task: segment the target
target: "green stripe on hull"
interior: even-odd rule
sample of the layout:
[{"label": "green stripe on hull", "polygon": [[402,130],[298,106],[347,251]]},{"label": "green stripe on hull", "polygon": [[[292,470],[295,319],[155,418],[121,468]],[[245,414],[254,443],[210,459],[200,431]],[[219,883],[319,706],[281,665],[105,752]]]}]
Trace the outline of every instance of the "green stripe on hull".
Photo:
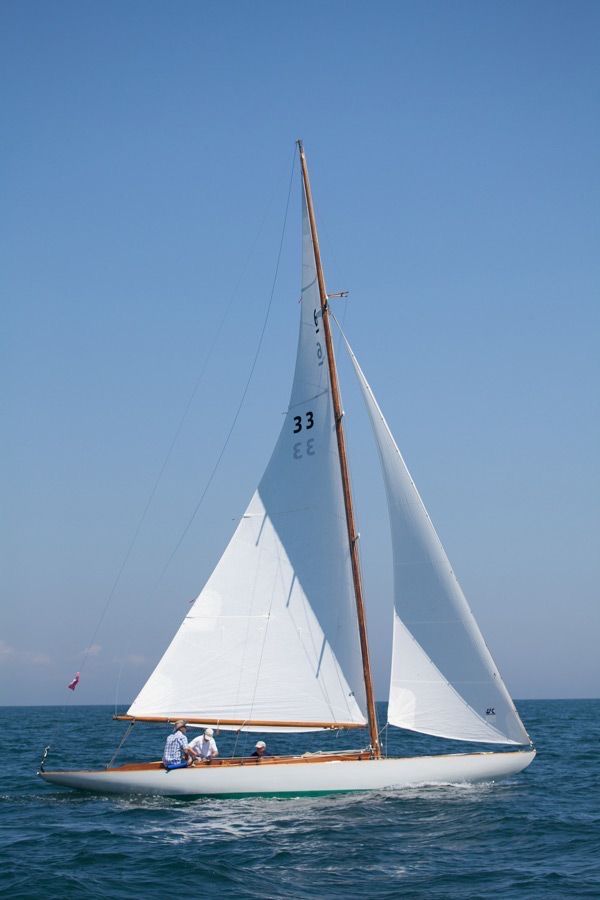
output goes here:
[{"label": "green stripe on hull", "polygon": [[329,796],[335,794],[366,793],[372,790],[382,790],[380,789],[361,788],[363,789],[348,789],[313,791],[293,791],[285,792],[281,791],[267,792],[219,793],[186,795],[162,795],[168,796],[172,799],[194,800],[197,799],[240,799],[249,798],[286,799],[302,797],[312,797]]}]

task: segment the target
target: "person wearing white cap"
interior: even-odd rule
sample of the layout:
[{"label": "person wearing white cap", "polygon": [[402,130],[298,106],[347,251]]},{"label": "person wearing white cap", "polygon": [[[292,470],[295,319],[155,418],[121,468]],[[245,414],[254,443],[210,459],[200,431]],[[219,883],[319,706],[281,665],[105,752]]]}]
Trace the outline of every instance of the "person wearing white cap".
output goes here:
[{"label": "person wearing white cap", "polygon": [[193,739],[188,746],[196,758],[209,762],[218,756],[218,749],[213,736],[214,733],[212,728],[208,727],[205,730],[203,735]]},{"label": "person wearing white cap", "polygon": [[261,758],[266,754],[266,743],[260,739],[255,746],[255,750],[252,754],[252,757]]}]

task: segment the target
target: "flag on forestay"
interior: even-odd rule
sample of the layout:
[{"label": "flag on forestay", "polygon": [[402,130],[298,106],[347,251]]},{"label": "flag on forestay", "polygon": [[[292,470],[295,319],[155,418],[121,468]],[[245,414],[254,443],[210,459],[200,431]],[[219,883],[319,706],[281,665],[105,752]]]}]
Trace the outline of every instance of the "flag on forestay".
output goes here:
[{"label": "flag on forestay", "polygon": [[67,685],[68,689],[74,691],[78,684],[79,684],[80,678],[80,674],[78,671],[75,675],[75,676],[71,682]]}]

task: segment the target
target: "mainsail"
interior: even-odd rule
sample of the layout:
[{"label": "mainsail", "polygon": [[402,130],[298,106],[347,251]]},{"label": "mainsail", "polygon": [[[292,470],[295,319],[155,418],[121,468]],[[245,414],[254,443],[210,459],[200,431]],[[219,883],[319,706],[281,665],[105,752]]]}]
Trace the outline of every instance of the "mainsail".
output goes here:
[{"label": "mainsail", "polygon": [[388,716],[389,724],[420,732],[449,738],[480,742],[523,744],[530,740],[487,647],[432,523],[373,393],[347,341],[346,345],[357,375],[373,428],[385,480],[392,536],[394,571],[393,647]]},{"label": "mainsail", "polygon": [[226,550],[165,653],[127,713],[135,717],[179,717],[195,720],[235,720],[251,729],[253,723],[296,723],[295,730],[307,730],[313,722],[322,726],[365,725],[365,697],[341,481],[315,263],[305,198],[303,191],[303,269],[300,329],[294,380],[284,425],[265,473]]}]

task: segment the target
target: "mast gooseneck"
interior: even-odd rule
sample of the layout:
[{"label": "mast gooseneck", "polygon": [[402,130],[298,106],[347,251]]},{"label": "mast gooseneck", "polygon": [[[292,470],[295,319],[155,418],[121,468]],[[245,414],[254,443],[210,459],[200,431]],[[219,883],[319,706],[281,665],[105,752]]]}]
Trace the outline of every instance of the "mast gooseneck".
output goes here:
[{"label": "mast gooseneck", "polygon": [[297,140],[304,188],[309,219],[319,290],[323,326],[327,355],[341,475],[355,597],[364,677],[370,741],[374,756],[381,757],[373,686],[370,663],[362,585],[358,549],[358,533],[356,527],[352,497],[343,423],[343,413],[328,308],[328,300],[322,264],[311,190],[305,154],[302,140]]}]

